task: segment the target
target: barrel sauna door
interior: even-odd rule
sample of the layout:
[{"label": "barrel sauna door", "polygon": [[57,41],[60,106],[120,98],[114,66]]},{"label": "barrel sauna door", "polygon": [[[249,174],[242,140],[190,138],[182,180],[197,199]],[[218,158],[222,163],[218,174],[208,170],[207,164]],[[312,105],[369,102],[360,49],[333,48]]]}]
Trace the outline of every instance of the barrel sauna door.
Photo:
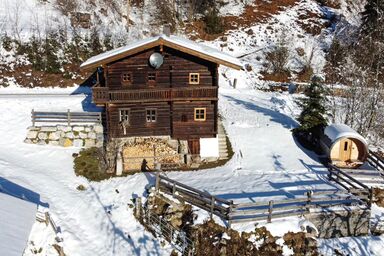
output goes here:
[{"label": "barrel sauna door", "polygon": [[352,146],[352,140],[348,139],[342,139],[340,142],[340,156],[339,154],[340,161],[345,161],[343,162],[349,161],[351,160]]}]

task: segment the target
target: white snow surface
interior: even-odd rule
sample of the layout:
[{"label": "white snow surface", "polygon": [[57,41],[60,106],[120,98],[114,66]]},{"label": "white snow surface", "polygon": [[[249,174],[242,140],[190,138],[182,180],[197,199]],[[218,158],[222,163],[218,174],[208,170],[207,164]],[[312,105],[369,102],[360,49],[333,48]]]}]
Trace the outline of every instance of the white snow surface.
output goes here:
[{"label": "white snow surface", "polygon": [[[126,177],[114,178],[100,182],[89,182],[85,179],[74,174],[72,154],[79,151],[75,148],[67,148],[33,145],[23,143],[30,120],[31,108],[55,111],[70,109],[74,111],[79,111],[90,107],[85,97],[73,96],[61,97],[54,96],[43,97],[36,96],[15,98],[0,97],[0,104],[3,110],[0,115],[3,124],[0,128],[0,176],[13,182],[27,187],[40,195],[42,203],[48,203],[51,214],[62,231],[64,251],[69,255],[168,255],[173,248],[169,245],[162,247],[159,240],[155,238],[136,221],[128,205],[132,197],[143,196],[147,185],[154,183],[154,177],[148,173],[140,173]],[[306,190],[314,190],[335,188],[326,180],[327,171],[313,153],[301,148],[295,141],[290,130],[298,125],[293,118],[294,95],[261,92],[250,89],[232,89],[227,86],[228,81],[222,77],[219,92],[219,108],[227,132],[231,141],[235,156],[224,166],[208,170],[173,172],[164,173],[169,177],[217,196],[239,202],[267,201],[288,198],[303,197]],[[300,231],[301,217],[290,217],[283,219],[275,219],[269,224],[261,222],[273,235],[280,236],[289,231]],[[232,225],[239,231],[254,231],[255,223],[250,223]],[[199,223],[209,216],[205,211],[199,210]],[[75,189],[81,183],[87,188],[84,192]],[[222,223],[216,216],[217,222]]]},{"label": "white snow surface", "polygon": [[0,180],[0,251],[2,255],[13,256],[19,256],[23,254],[23,252],[27,245],[28,238],[31,232],[32,227],[36,219],[37,204],[33,203],[2,192],[2,184],[5,180]]},{"label": "white snow surface", "polygon": [[81,67],[85,67],[92,64],[103,61],[107,60],[117,55],[123,54],[130,51],[135,49],[155,42],[159,42],[163,41],[166,46],[168,43],[175,44],[178,46],[192,50],[197,52],[232,64],[241,68],[242,66],[240,60],[226,53],[220,51],[212,47],[207,46],[201,43],[197,43],[193,41],[187,39],[172,35],[168,36],[163,34],[158,36],[148,38],[133,42],[122,47],[100,54],[89,59],[80,65]]},{"label": "white snow surface", "polygon": [[348,126],[344,124],[334,124],[327,126],[324,131],[324,133],[333,143],[341,138],[355,138],[359,140],[365,144],[367,147],[368,143],[365,138],[355,131],[355,130]]},{"label": "white snow surface", "polygon": [[200,155],[202,158],[215,157],[219,157],[219,146],[218,137],[214,137],[216,138],[200,138]]}]

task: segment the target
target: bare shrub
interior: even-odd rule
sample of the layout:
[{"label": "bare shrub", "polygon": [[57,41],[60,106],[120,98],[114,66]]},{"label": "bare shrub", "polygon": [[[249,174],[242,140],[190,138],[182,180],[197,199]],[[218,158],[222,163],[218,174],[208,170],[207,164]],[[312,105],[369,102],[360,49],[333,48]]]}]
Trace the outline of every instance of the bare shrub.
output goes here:
[{"label": "bare shrub", "polygon": [[77,7],[77,3],[76,0],[56,0],[56,4],[55,6],[59,11],[65,15],[67,15],[75,11]]}]

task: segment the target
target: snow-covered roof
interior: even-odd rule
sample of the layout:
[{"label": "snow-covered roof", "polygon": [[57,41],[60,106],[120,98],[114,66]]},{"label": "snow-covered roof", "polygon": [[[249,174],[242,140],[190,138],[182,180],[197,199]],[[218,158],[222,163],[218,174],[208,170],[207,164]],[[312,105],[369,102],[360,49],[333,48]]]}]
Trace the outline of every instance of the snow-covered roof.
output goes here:
[{"label": "snow-covered roof", "polygon": [[327,126],[324,131],[324,134],[332,141],[330,142],[334,142],[342,138],[353,138],[357,139],[362,142],[367,146],[368,144],[364,137],[362,136],[353,129],[350,127],[344,124],[334,124]]},{"label": "snow-covered roof", "polygon": [[89,69],[94,68],[103,64],[106,64],[116,60],[133,54],[143,50],[152,48],[161,44],[169,47],[188,52],[190,54],[221,64],[237,69],[241,69],[243,66],[239,59],[216,49],[187,39],[171,35],[170,36],[164,35],[157,36],[140,40],[119,48],[111,50],[93,57],[81,64],[80,69]]},{"label": "snow-covered roof", "polygon": [[34,203],[20,199],[16,197],[0,192],[0,251],[2,255],[13,256],[18,256],[23,255],[24,250],[26,247],[31,230],[36,218],[37,205]]}]

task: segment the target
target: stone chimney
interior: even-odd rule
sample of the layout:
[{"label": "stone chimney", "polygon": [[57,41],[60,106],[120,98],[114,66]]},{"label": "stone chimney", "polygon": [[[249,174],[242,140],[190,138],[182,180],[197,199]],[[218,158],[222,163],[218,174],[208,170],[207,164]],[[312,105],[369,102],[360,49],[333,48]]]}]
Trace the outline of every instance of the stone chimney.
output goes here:
[{"label": "stone chimney", "polygon": [[163,34],[167,36],[170,36],[171,32],[171,29],[169,24],[165,24],[167,25],[163,25]]}]

